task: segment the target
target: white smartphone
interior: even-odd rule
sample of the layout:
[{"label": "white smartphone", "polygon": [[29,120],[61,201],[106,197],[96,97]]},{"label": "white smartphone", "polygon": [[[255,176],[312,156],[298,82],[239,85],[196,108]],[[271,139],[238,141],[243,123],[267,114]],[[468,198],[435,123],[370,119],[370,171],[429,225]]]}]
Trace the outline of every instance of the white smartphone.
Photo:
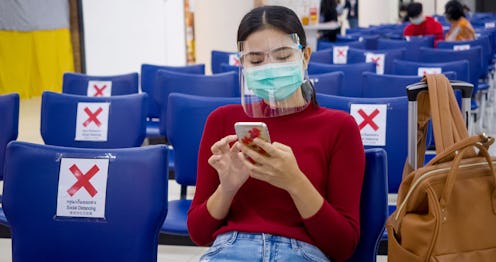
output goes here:
[{"label": "white smartphone", "polygon": [[270,138],[269,134],[268,129],[265,123],[261,122],[236,122],[234,127],[235,127],[236,134],[238,138],[239,142],[246,145],[252,149],[264,155],[269,156],[264,150],[257,146],[253,143],[253,139],[257,137],[265,141],[270,143]]}]

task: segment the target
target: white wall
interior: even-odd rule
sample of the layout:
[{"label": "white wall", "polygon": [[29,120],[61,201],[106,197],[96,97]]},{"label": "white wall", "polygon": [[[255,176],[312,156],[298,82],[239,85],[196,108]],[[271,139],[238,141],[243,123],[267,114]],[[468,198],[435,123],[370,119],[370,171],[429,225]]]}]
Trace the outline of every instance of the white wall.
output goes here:
[{"label": "white wall", "polygon": [[253,8],[253,0],[195,0],[195,39],[197,63],[202,63],[206,64],[207,72],[210,72],[210,64],[211,50],[234,51],[238,50],[236,41],[238,25],[244,15]]},{"label": "white wall", "polygon": [[359,22],[359,26],[363,27],[367,27],[371,25],[378,25],[388,23],[397,23],[398,19],[399,2],[390,0],[358,0],[359,2],[358,8]]},{"label": "white wall", "polygon": [[182,0],[84,0],[83,5],[83,12],[86,66],[86,73],[96,75],[121,74],[131,72],[139,72],[142,63],[148,63],[174,65],[182,65],[186,64],[185,49],[184,4]]}]

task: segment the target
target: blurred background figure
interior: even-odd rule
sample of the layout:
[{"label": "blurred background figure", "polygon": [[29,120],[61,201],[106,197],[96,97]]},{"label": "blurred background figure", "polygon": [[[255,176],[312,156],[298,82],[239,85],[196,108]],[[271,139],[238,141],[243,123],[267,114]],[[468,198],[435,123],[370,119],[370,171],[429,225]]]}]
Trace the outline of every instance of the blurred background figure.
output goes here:
[{"label": "blurred background figure", "polygon": [[459,1],[455,0],[451,0],[446,3],[445,8],[445,14],[446,19],[451,25],[450,30],[447,32],[445,40],[448,41],[458,41],[471,40],[475,39],[475,32],[470,22],[466,19],[463,6]]},{"label": "blurred background figure", "polygon": [[423,7],[421,3],[413,2],[408,5],[407,10],[407,15],[411,23],[405,27],[403,34],[405,36],[421,36],[434,35],[434,46],[437,47],[437,42],[443,40],[444,40],[444,34],[442,26],[440,23],[430,16],[425,16],[423,13]]},{"label": "blurred background figure", "polygon": [[356,0],[346,0],[344,8],[347,9],[348,9],[348,14],[347,19],[351,28],[359,27],[358,26],[358,1]]},{"label": "blurred background figure", "polygon": [[[324,23],[333,21],[336,22],[338,21],[338,16],[337,5],[336,0],[321,0],[320,9],[320,22]],[[337,35],[341,30],[342,29],[338,28],[334,30],[323,30],[319,31],[320,35],[320,37],[318,38],[325,40],[334,42],[336,39]]]}]

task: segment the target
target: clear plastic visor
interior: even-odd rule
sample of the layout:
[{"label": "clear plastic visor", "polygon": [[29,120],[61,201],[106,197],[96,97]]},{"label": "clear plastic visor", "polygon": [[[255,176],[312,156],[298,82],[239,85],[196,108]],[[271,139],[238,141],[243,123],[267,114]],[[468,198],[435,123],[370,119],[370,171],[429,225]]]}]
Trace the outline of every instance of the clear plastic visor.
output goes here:
[{"label": "clear plastic visor", "polygon": [[305,68],[303,52],[297,34],[291,34],[278,37],[270,38],[256,41],[252,40],[243,41],[238,43],[239,55],[241,66],[240,83],[243,107],[248,116],[258,118],[263,118],[280,116],[295,113],[304,110],[308,105],[313,94],[313,89],[308,83],[307,73]]}]

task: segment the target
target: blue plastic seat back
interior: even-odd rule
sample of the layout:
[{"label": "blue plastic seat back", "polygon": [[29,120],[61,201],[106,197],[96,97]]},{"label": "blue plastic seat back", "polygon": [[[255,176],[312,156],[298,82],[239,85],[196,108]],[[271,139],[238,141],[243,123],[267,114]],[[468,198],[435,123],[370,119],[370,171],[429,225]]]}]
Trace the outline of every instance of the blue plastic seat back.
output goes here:
[{"label": "blue plastic seat back", "polygon": [[167,116],[168,104],[168,95],[174,92],[193,95],[215,97],[240,97],[239,82],[239,78],[238,73],[233,71],[211,75],[200,75],[174,72],[172,71],[160,70],[157,75],[155,87],[156,103],[160,105],[161,113],[160,117],[163,121],[160,121],[160,134],[167,137],[167,121],[164,121]]},{"label": "blue plastic seat back", "polygon": [[212,50],[211,53],[211,68],[212,74],[222,73],[221,64],[224,63],[230,65],[234,65],[232,60],[236,59],[238,54],[235,52],[224,51],[216,50]]},{"label": "blue plastic seat back", "polygon": [[468,60],[453,61],[447,62],[419,62],[413,61],[395,60],[393,68],[394,68],[393,73],[399,75],[418,75],[419,68],[441,68],[441,72],[451,71],[456,73],[456,79],[463,81],[469,81],[469,64]]},{"label": "blue plastic seat back", "polygon": [[[61,146],[87,148],[111,148],[134,147],[141,146],[145,137],[146,127],[147,101],[148,97],[146,93],[106,97],[89,97],[51,92],[46,91],[42,94],[41,113],[41,135],[45,144]],[[77,115],[79,103],[102,103],[103,108],[108,102],[108,124],[106,141],[93,141],[76,139]],[[88,121],[87,126],[93,125],[102,124],[102,118],[105,114],[105,110],[93,109],[89,109],[83,113],[79,113]]]},{"label": "blue plastic seat back", "polygon": [[477,39],[465,41],[439,41],[437,45],[438,49],[452,49],[467,45],[471,48],[476,47],[481,47],[482,51],[482,62],[481,75],[478,77],[483,77],[488,74],[488,70],[489,62],[493,60],[491,56],[492,52],[492,49],[489,37],[484,35],[480,35]]},{"label": "blue plastic seat back", "polygon": [[19,111],[19,100],[20,102],[19,94],[15,93],[11,93],[13,94],[0,95],[0,160],[0,180],[4,179],[3,178],[3,169],[4,163],[5,149],[8,143],[13,140],[16,140],[18,135]]},{"label": "blue plastic seat back", "polygon": [[309,79],[313,82],[316,92],[326,94],[335,95],[339,95],[342,91],[343,85],[344,73],[339,71],[335,71],[337,72],[333,72],[313,75],[309,75]]},{"label": "blue plastic seat back", "polygon": [[[12,238],[12,261],[156,261],[159,231],[167,213],[168,188],[167,177],[167,150],[165,146],[159,145],[135,148],[119,149],[86,149],[62,147],[16,142],[12,142],[7,146],[5,177],[3,188],[3,208],[11,226]],[[64,172],[61,162],[72,158],[89,159],[90,165],[92,160],[108,159],[107,178],[105,200],[105,209],[103,218],[73,217],[57,216],[57,211],[59,184],[59,172]],[[86,184],[73,196],[67,199],[77,201],[82,194],[88,194]],[[90,185],[98,188],[94,179],[104,173],[103,169],[99,169],[89,181]],[[81,206],[88,208],[88,204],[74,204],[75,209],[81,211]],[[88,175],[88,171],[80,165],[82,175]],[[64,187],[60,191],[69,197]],[[95,197],[103,191],[97,191]]]},{"label": "blue plastic seat back", "polygon": [[[90,81],[100,81],[111,82],[111,91],[110,95],[123,95],[137,93],[139,92],[139,76],[137,72],[128,74],[105,76],[94,76],[77,73],[64,73],[63,80],[62,93],[88,96],[104,96],[103,88],[108,88],[104,83],[100,86],[96,83],[89,87]],[[90,94],[92,95],[89,95],[88,89],[91,89]]]},{"label": "blue plastic seat back", "polygon": [[335,46],[347,46],[351,48],[364,49],[365,49],[365,42],[356,41],[352,41],[344,43],[341,43],[326,41],[319,40],[317,43],[317,51],[318,51],[331,48],[331,49]]},{"label": "blue plastic seat back", "polygon": [[340,71],[344,73],[343,83],[343,87],[339,95],[343,96],[356,97],[361,97],[362,81],[362,72],[375,72],[376,68],[374,63],[366,63],[344,64],[331,64],[313,63],[309,63],[308,70],[308,74],[311,75]]},{"label": "blue plastic seat back", "polygon": [[370,51],[366,50],[356,49],[350,48],[348,51],[348,58],[347,56],[348,63],[361,63],[366,62],[366,54],[371,53],[377,55],[384,54],[384,67],[383,74],[392,74],[393,70],[393,63],[395,59],[403,59],[404,55],[406,49],[402,48],[399,49],[377,50]]},{"label": "blue plastic seat back", "polygon": [[434,47],[434,36],[418,36],[416,37],[409,37],[409,40],[383,39],[382,38],[378,40],[378,50],[389,49],[395,49],[404,48],[407,50],[404,54],[404,60],[415,60],[418,55],[420,47]]},{"label": "blue plastic seat back", "polygon": [[[386,117],[385,146],[377,146],[367,145],[368,143],[364,142],[364,148],[382,148],[387,152],[388,160],[388,187],[390,193],[397,192],[402,179],[403,168],[408,154],[407,148],[408,134],[408,101],[406,96],[401,97],[379,98],[369,98],[347,97],[317,94],[317,99],[320,105],[326,107],[344,111],[350,113],[351,105],[356,104],[370,104],[387,105],[386,109],[387,111]],[[355,119],[359,126],[369,123],[360,117],[360,119]],[[373,113],[366,113],[375,124]],[[367,137],[362,137],[362,141],[366,141]]]},{"label": "blue plastic seat back", "polygon": [[148,93],[150,98],[148,102],[149,103],[148,114],[150,118],[160,118],[160,108],[155,99],[154,100],[155,94],[153,93],[156,75],[158,70],[166,70],[194,74],[205,75],[205,64],[198,64],[182,66],[168,66],[162,65],[142,64],[141,69],[141,91]]},{"label": "blue plastic seat back", "polygon": [[476,94],[478,90],[477,86],[478,84],[479,77],[481,74],[483,66],[482,61],[482,47],[473,47],[467,50],[462,50],[456,51],[447,49],[433,48],[428,48],[422,47],[419,54],[418,61],[423,62],[433,62],[437,63],[442,62],[447,62],[463,60],[469,60],[469,82],[474,85],[473,94]]},{"label": "blue plastic seat back", "polygon": [[181,185],[192,186],[196,184],[197,166],[197,161],[199,146],[205,122],[209,114],[218,107],[229,104],[241,104],[239,96],[235,98],[198,96],[178,93],[171,93],[168,98],[167,123],[167,133],[170,144],[174,147],[175,157],[175,179]]},{"label": "blue plastic seat back", "polygon": [[365,149],[366,163],[365,172],[361,191],[360,210],[360,237],[357,248],[352,256],[348,261],[354,261],[358,262],[369,261],[376,261],[378,243],[384,229],[385,222],[388,216],[387,205],[387,198],[388,190],[387,183],[388,177],[387,162],[388,154],[382,149]]}]

